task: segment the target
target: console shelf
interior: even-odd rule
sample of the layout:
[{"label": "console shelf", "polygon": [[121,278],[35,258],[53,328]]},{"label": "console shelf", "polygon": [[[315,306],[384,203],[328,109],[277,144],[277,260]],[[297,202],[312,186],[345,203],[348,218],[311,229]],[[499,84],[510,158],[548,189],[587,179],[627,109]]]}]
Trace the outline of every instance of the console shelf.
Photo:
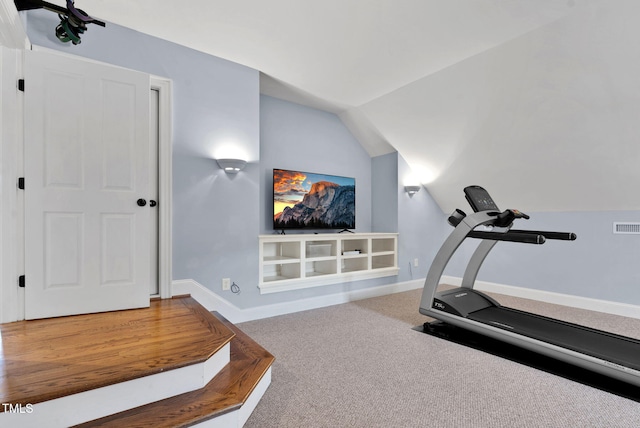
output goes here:
[{"label": "console shelf", "polygon": [[397,275],[399,270],[397,266],[397,233],[359,233],[346,235],[328,235],[306,234],[284,235],[259,235],[259,286],[261,294],[285,291],[366,279]]}]

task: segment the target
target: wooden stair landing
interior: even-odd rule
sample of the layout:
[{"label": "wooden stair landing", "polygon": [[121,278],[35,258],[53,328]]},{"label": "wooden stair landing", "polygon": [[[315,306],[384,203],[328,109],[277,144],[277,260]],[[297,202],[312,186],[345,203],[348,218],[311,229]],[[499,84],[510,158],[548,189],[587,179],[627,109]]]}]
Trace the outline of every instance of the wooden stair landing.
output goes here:
[{"label": "wooden stair landing", "polygon": [[[213,313],[236,335],[231,343],[231,361],[205,388],[173,397],[76,426],[75,428],[102,427],[114,427],[141,428],[145,427],[164,428],[187,427],[201,423],[239,409],[245,403],[260,381],[268,372],[275,358],[257,343],[219,314]],[[218,426],[241,426],[243,422],[237,425],[227,421]]]},{"label": "wooden stair landing", "polygon": [[134,379],[165,372],[204,361],[222,348],[234,337],[234,333],[190,297],[151,301],[150,308],[19,322],[0,325],[2,348],[0,355],[0,403],[34,404],[99,388]]},{"label": "wooden stair landing", "polygon": [[201,424],[211,427],[241,427],[270,384],[273,356],[222,316],[209,312],[190,296],[152,301],[149,308],[0,324],[0,402],[4,404],[0,410],[0,426],[42,427],[94,426],[135,427],[183,427]]}]

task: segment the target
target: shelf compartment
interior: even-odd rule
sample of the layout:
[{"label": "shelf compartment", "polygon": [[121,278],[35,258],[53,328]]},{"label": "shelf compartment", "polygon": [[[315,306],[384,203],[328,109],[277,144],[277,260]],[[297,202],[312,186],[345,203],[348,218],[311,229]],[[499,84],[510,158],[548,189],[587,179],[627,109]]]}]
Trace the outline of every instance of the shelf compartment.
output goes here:
[{"label": "shelf compartment", "polygon": [[390,254],[378,255],[372,255],[372,269],[377,269],[395,267],[396,262],[395,261],[395,252]]},{"label": "shelf compartment", "polygon": [[297,260],[301,258],[300,247],[300,242],[296,241],[291,242],[265,242],[262,247],[263,251],[262,257],[264,262],[271,262],[281,260]]},{"label": "shelf compartment", "polygon": [[310,258],[329,257],[336,255],[336,246],[337,242],[334,240],[328,240],[324,241],[310,241],[306,243],[305,248],[305,254],[306,258]]},{"label": "shelf compartment", "polygon": [[314,261],[308,261],[306,264],[305,273],[305,277],[316,277],[318,276],[336,274],[337,272],[337,259],[333,258],[333,259],[320,260]]},{"label": "shelf compartment", "polygon": [[343,239],[342,244],[341,253],[343,254],[358,251],[362,254],[368,254],[368,239],[364,238],[359,239],[355,238],[353,239]]},{"label": "shelf compartment", "polygon": [[348,258],[343,258],[341,262],[341,272],[344,273],[352,272],[363,271],[368,269],[368,257],[350,257]]},{"label": "shelf compartment", "polygon": [[372,241],[372,253],[391,252],[395,252],[395,245],[396,240],[393,238],[374,238],[370,241]]},{"label": "shelf compartment", "polygon": [[284,280],[297,279],[301,278],[300,261],[295,263],[279,263],[275,264],[265,265],[263,269],[263,275],[262,282],[265,283]]}]

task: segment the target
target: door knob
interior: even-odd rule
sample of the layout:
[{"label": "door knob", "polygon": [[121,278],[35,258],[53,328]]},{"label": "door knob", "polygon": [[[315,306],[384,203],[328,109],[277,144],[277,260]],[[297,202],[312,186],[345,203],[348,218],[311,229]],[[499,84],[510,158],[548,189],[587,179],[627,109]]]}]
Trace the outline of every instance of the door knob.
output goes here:
[{"label": "door knob", "polygon": [[150,207],[155,207],[157,204],[158,203],[154,200],[150,200],[149,203]]},{"label": "door knob", "polygon": [[141,198],[137,200],[137,205],[141,207],[145,206],[146,204],[146,200]]}]

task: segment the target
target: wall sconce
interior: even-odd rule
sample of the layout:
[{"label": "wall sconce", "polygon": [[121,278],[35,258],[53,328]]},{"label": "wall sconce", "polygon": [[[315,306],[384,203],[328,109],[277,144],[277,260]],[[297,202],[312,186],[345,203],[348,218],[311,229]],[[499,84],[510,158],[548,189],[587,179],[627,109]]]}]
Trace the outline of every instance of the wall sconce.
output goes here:
[{"label": "wall sconce", "polygon": [[404,187],[406,192],[411,196],[412,196],[420,190],[420,186],[416,185],[409,185],[411,186],[406,186]]},{"label": "wall sconce", "polygon": [[221,168],[228,174],[235,174],[244,169],[247,162],[243,160],[239,159],[218,159],[217,162],[220,168]]}]

